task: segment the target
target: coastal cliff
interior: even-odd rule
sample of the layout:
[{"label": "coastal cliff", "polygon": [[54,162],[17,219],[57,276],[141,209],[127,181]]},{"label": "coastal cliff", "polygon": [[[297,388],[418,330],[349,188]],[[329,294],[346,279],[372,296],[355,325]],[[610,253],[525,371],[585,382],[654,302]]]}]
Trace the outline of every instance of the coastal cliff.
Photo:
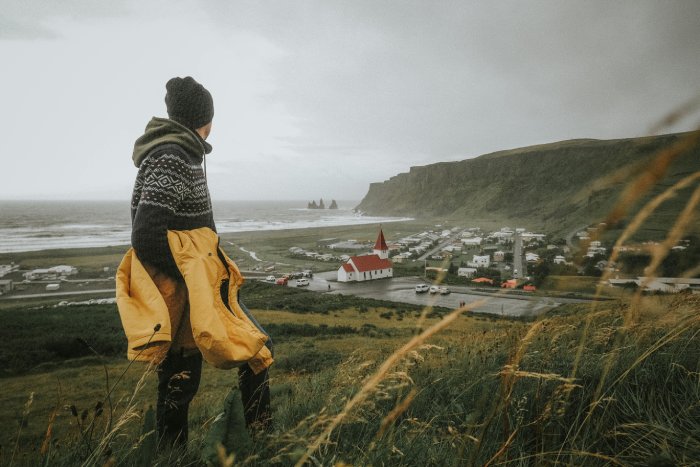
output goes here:
[{"label": "coastal cliff", "polygon": [[[692,133],[682,133],[658,136],[613,140],[596,140],[590,139],[572,140],[497,152],[457,162],[444,162],[418,167],[411,167],[409,172],[397,175],[386,181],[371,184],[368,193],[356,208],[370,215],[414,216],[420,218],[445,217],[463,220],[477,219],[486,220],[522,221],[531,226],[546,227],[556,230],[601,220],[617,201],[624,186],[647,167],[650,161],[661,149],[669,147]],[[678,156],[667,169],[665,175],[641,201],[647,200],[690,173],[700,170],[700,147],[696,145]],[[689,195],[687,191],[667,203],[654,216],[655,221],[667,224],[682,208]]]}]

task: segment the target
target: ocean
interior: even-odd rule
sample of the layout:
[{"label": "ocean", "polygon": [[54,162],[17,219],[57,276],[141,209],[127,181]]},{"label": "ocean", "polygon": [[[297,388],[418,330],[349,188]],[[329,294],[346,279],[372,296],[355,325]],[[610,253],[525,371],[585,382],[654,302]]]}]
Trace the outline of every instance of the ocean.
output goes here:
[{"label": "ocean", "polygon": [[[130,244],[131,221],[129,201],[0,201],[0,253],[122,245]],[[382,223],[411,219],[407,218],[366,216],[352,211],[359,202],[351,201],[338,201],[339,210],[312,210],[306,208],[306,201],[214,201],[213,206],[218,233],[274,230]]]}]

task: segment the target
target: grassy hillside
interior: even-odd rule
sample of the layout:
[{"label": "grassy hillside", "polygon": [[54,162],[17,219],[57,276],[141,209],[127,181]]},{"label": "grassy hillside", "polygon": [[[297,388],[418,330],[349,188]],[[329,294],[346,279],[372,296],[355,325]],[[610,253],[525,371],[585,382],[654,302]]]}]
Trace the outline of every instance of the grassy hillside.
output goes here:
[{"label": "grassy hillside", "polygon": [[[381,183],[373,183],[357,209],[376,215],[406,215],[420,217],[447,217],[475,223],[482,221],[497,221],[560,232],[603,219],[615,203],[626,184],[636,175],[646,170],[650,160],[661,151],[690,134],[686,133],[640,138],[613,140],[574,140],[503,151],[457,162],[446,162],[417,167]],[[700,169],[700,147],[696,146],[680,155],[667,170],[664,177],[641,202],[668,187],[680,178]],[[669,220],[683,208],[685,191],[677,199],[667,202],[662,209],[648,221],[647,228],[664,230],[669,224]]]},{"label": "grassy hillside", "polygon": [[[395,364],[382,370],[382,364],[417,334],[415,330],[445,322],[436,316],[424,321],[417,309],[387,314],[380,308],[340,308],[327,313],[258,309],[254,313],[277,337],[277,361],[271,371],[274,418],[274,431],[254,437],[251,449],[237,454],[235,465],[293,465],[319,438],[322,442],[312,452],[308,465],[618,465],[693,465],[700,457],[700,347],[697,296],[670,297],[642,297],[640,303],[612,302],[566,306],[533,322],[498,320],[481,316],[462,315],[440,333],[396,359]],[[110,413],[105,398],[104,370],[98,361],[68,356],[25,374],[1,378],[0,421],[5,428],[1,438],[0,465],[22,465],[89,465],[202,465],[200,454],[211,445],[214,419],[221,411],[227,393],[236,381],[235,372],[205,368],[202,384],[190,410],[191,441],[186,452],[151,454],[142,430],[155,397],[154,376],[139,363],[128,370],[112,392],[114,432],[105,435]],[[17,310],[3,313],[2,321],[16,331],[4,334],[6,362],[38,344],[15,332],[48,321],[70,334],[86,321],[87,311]],[[86,340],[100,352],[109,353],[115,333],[86,333]],[[128,366],[121,357],[104,358],[112,387]],[[103,325],[115,320],[114,307],[96,307],[94,321]],[[345,415],[349,400],[358,401]],[[371,384],[375,375],[381,375],[378,384]]]}]

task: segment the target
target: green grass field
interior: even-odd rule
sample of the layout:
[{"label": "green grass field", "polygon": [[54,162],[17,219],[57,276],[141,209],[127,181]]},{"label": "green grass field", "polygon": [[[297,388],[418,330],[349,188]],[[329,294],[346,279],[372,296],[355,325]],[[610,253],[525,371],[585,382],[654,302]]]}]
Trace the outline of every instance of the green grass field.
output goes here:
[{"label": "green grass field", "polygon": [[[325,302],[322,294],[306,310],[261,308],[255,301],[280,288],[262,288],[248,293],[256,315],[276,339],[276,362],[271,369],[274,427],[272,433],[256,435],[248,452],[238,450],[234,465],[293,465],[309,450],[309,465],[648,465],[693,465],[700,457],[700,316],[700,300],[696,296],[642,297],[640,303],[616,302],[564,306],[533,322],[512,321],[466,314],[451,322],[445,329],[397,356],[396,351],[429,327],[452,319],[435,315],[425,320],[420,310],[398,305],[384,306],[345,298],[344,303]],[[0,419],[5,429],[0,437],[1,465],[203,465],[199,455],[210,448],[213,419],[221,412],[228,390],[236,384],[236,372],[205,367],[201,388],[190,409],[191,440],[186,452],[150,454],[141,435],[147,410],[155,401],[154,377],[142,363],[129,366],[123,357],[125,343],[114,306],[2,310]],[[111,396],[112,411],[106,398],[105,370],[112,386],[121,377]],[[80,337],[102,356],[98,357],[76,340]],[[394,355],[396,364],[382,369],[382,362]],[[105,436],[111,412],[114,432]],[[345,415],[340,415],[351,400],[354,405]],[[290,293],[290,303],[301,303]]]}]

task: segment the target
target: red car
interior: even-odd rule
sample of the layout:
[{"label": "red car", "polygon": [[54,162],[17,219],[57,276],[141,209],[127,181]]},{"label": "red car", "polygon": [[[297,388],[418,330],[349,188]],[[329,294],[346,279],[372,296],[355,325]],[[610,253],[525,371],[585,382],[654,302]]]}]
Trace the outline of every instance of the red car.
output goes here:
[{"label": "red car", "polygon": [[276,279],[275,284],[278,285],[287,286],[288,284],[288,278],[284,277]]}]

